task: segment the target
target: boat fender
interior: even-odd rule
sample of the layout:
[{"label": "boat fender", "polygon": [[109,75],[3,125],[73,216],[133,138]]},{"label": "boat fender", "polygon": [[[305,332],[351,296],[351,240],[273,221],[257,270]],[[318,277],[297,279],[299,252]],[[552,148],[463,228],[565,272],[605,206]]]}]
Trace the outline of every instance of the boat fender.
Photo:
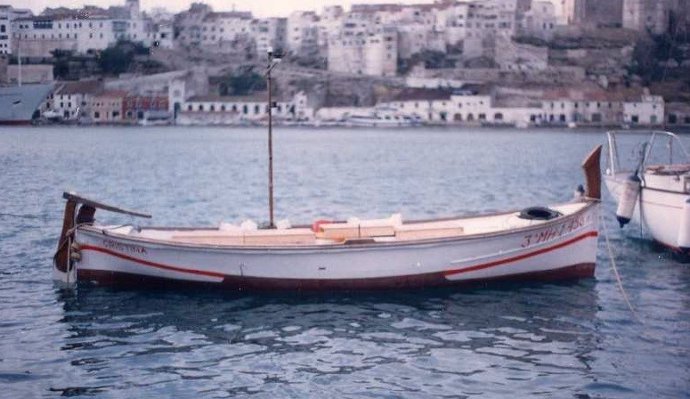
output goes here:
[{"label": "boat fender", "polygon": [[520,211],[519,218],[529,220],[551,220],[563,215],[562,213],[547,207],[536,206],[532,207],[526,208]]},{"label": "boat fender", "polygon": [[639,177],[635,174],[633,174],[626,180],[623,186],[623,191],[619,199],[619,203],[616,212],[616,217],[621,228],[630,222],[640,193],[641,181]]},{"label": "boat fender", "polygon": [[681,250],[686,251],[690,249],[690,197],[684,203],[679,227],[678,240],[678,246]]}]

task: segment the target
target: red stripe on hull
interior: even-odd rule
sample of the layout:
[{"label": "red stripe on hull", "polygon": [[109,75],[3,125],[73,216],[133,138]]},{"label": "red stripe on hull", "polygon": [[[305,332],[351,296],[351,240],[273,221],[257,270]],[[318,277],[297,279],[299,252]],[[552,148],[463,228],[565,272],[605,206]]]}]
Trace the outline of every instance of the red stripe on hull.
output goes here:
[{"label": "red stripe on hull", "polygon": [[599,232],[592,231],[573,238],[569,240],[550,247],[545,248],[535,251],[513,257],[487,263],[459,269],[445,271],[443,275],[448,276],[475,271],[498,266],[518,261],[536,256],[556,250],[590,237],[597,237]]},{"label": "red stripe on hull", "polygon": [[226,276],[221,283],[210,283],[194,281],[177,280],[118,272],[88,269],[78,269],[78,280],[89,282],[95,282],[101,285],[133,286],[178,287],[205,287],[212,286],[232,290],[265,291],[273,290],[288,291],[319,291],[338,290],[342,291],[365,290],[384,290],[450,286],[475,285],[480,283],[500,281],[551,281],[568,280],[593,277],[595,269],[595,263],[583,263],[547,271],[532,272],[506,276],[484,279],[452,281],[445,278],[443,273],[434,273],[406,276],[363,279],[341,279],[337,280],[317,279],[307,280]]},{"label": "red stripe on hull", "polygon": [[209,277],[222,278],[226,275],[215,272],[204,271],[167,265],[148,261],[136,258],[113,251],[105,248],[88,245],[83,245],[81,248],[82,251],[92,251],[99,252],[137,263],[146,266],[172,271],[196,275],[208,276]]}]

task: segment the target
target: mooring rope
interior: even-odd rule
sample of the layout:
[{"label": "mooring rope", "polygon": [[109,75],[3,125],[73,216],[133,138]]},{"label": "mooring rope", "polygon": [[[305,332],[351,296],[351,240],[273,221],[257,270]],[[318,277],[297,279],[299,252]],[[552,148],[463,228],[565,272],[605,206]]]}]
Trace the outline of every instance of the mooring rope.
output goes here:
[{"label": "mooring rope", "polygon": [[615,277],[617,281],[618,287],[626,304],[636,320],[641,323],[642,322],[630,301],[622,282],[622,279],[619,273],[616,265],[615,258],[609,238],[608,232],[608,228],[604,217],[602,213],[600,217],[603,227],[603,232],[605,239],[606,244],[611,266]]}]

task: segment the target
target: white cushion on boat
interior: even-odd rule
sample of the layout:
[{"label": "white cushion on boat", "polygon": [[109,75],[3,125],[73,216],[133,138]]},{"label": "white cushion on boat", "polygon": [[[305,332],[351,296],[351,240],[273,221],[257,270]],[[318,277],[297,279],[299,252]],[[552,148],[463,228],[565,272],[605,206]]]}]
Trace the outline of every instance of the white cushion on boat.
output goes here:
[{"label": "white cushion on boat", "polygon": [[247,231],[251,231],[259,229],[257,223],[252,220],[248,220],[250,219],[243,221],[240,226],[242,230]]},{"label": "white cushion on boat", "polygon": [[276,229],[281,230],[289,229],[291,228],[291,224],[289,220],[287,219],[283,219],[276,222]]},{"label": "white cushion on boat", "polygon": [[222,222],[219,225],[219,230],[222,231],[241,231],[241,227],[230,223]]}]

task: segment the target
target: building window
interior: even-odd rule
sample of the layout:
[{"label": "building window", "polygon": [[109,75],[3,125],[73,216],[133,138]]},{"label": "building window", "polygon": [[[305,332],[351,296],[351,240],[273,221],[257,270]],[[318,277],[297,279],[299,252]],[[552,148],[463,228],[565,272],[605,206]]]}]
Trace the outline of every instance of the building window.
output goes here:
[{"label": "building window", "polygon": [[631,122],[637,124],[635,123],[639,123],[639,116],[637,115],[632,115],[631,118]]}]

